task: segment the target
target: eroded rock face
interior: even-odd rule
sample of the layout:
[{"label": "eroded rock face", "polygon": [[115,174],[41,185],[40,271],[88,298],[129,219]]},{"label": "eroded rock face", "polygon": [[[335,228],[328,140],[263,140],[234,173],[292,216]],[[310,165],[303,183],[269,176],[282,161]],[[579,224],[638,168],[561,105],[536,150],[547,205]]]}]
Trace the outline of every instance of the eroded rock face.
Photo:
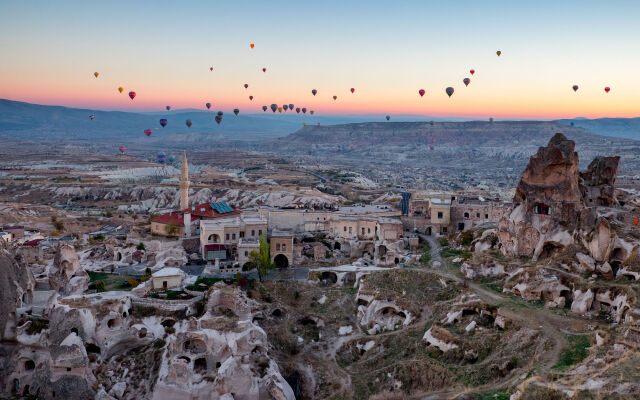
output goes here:
[{"label": "eroded rock face", "polygon": [[6,242],[0,239],[0,340],[11,340],[15,339],[15,331],[17,323],[17,316],[16,309],[30,302],[33,296],[33,292],[35,287],[35,280],[29,268],[23,263],[16,261],[14,253],[7,248]]},{"label": "eroded rock face", "polygon": [[49,283],[51,288],[64,295],[72,295],[81,294],[86,291],[90,280],[89,276],[81,267],[78,256],[75,250],[71,245],[63,244],[58,246],[53,263],[49,270]]},{"label": "eroded rock face", "polygon": [[606,206],[610,207],[619,205],[618,201],[615,196],[615,182],[618,174],[619,168],[620,157],[602,157],[598,156],[589,165],[586,171],[580,172],[581,184],[581,191],[587,205],[593,205]]}]

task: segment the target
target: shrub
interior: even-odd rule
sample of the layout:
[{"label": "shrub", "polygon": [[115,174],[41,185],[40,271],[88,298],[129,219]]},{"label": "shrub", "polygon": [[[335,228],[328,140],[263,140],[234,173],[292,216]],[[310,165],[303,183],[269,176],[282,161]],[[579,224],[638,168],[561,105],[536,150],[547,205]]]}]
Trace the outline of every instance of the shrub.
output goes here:
[{"label": "shrub", "polygon": [[50,236],[55,237],[61,236],[60,235],[60,233],[58,231],[54,230],[50,232]]},{"label": "shrub", "polygon": [[464,246],[470,246],[473,241],[474,237],[473,233],[470,231],[465,231],[460,234],[460,236],[461,244]]},{"label": "shrub", "polygon": [[137,250],[143,251],[145,250],[145,246],[144,243],[140,242],[136,247]]},{"label": "shrub", "polygon": [[447,238],[443,237],[442,237],[438,239],[440,246],[444,247],[449,246],[449,242]]},{"label": "shrub", "polygon": [[294,290],[294,298],[297,299],[300,297],[300,292],[296,290],[295,292]]},{"label": "shrub", "polygon": [[128,278],[128,282],[131,286],[133,288],[137,286],[138,286],[139,282],[138,280],[134,278],[130,278],[129,280]]},{"label": "shrub", "polygon": [[106,291],[105,282],[101,280],[98,280],[94,282],[96,289],[97,292],[104,292]]}]

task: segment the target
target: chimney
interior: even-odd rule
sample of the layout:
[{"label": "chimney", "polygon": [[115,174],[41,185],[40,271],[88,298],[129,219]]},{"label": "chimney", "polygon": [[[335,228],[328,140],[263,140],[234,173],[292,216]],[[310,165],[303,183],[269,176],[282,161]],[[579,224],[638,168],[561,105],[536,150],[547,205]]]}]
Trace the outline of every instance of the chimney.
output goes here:
[{"label": "chimney", "polygon": [[185,212],[184,215],[184,221],[183,219],[184,227],[185,237],[190,237],[191,235],[191,215],[189,212]]}]

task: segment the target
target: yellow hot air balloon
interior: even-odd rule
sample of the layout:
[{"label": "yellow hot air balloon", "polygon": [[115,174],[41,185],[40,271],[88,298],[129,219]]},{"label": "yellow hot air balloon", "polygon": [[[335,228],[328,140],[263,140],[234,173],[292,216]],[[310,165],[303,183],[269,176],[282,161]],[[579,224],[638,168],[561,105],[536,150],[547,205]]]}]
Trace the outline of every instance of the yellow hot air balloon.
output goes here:
[{"label": "yellow hot air balloon", "polygon": [[122,87],[118,87],[118,90],[121,94],[123,92],[124,88]]},{"label": "yellow hot air balloon", "polygon": [[99,75],[99,73],[98,72],[94,72],[94,76],[97,78]]},{"label": "yellow hot air balloon", "polygon": [[280,114],[283,110],[283,108],[282,107],[278,107],[278,112],[280,112]]}]

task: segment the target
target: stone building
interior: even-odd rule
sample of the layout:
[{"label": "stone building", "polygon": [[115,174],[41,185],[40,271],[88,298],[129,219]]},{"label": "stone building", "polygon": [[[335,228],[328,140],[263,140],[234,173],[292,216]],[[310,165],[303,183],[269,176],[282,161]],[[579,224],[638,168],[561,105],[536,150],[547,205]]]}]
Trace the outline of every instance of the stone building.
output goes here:
[{"label": "stone building", "polygon": [[[202,256],[208,263],[214,263],[222,261],[236,261],[238,254],[238,248],[242,239],[247,239],[244,243],[245,245],[249,243],[248,239],[258,240],[263,233],[267,234],[267,221],[259,217],[249,217],[241,215],[236,215],[229,218],[221,218],[213,220],[204,220],[200,221],[200,243]],[[216,251],[225,250],[210,257],[209,250],[213,249],[215,244]],[[226,258],[221,258],[223,254]]]},{"label": "stone building", "polygon": [[181,269],[173,267],[166,267],[152,274],[152,286],[153,290],[160,290],[178,288],[182,286],[183,281],[185,274]]},{"label": "stone building", "polygon": [[293,237],[291,232],[283,231],[272,231],[270,239],[270,252],[272,260],[278,268],[286,268],[290,266],[293,259]]}]

